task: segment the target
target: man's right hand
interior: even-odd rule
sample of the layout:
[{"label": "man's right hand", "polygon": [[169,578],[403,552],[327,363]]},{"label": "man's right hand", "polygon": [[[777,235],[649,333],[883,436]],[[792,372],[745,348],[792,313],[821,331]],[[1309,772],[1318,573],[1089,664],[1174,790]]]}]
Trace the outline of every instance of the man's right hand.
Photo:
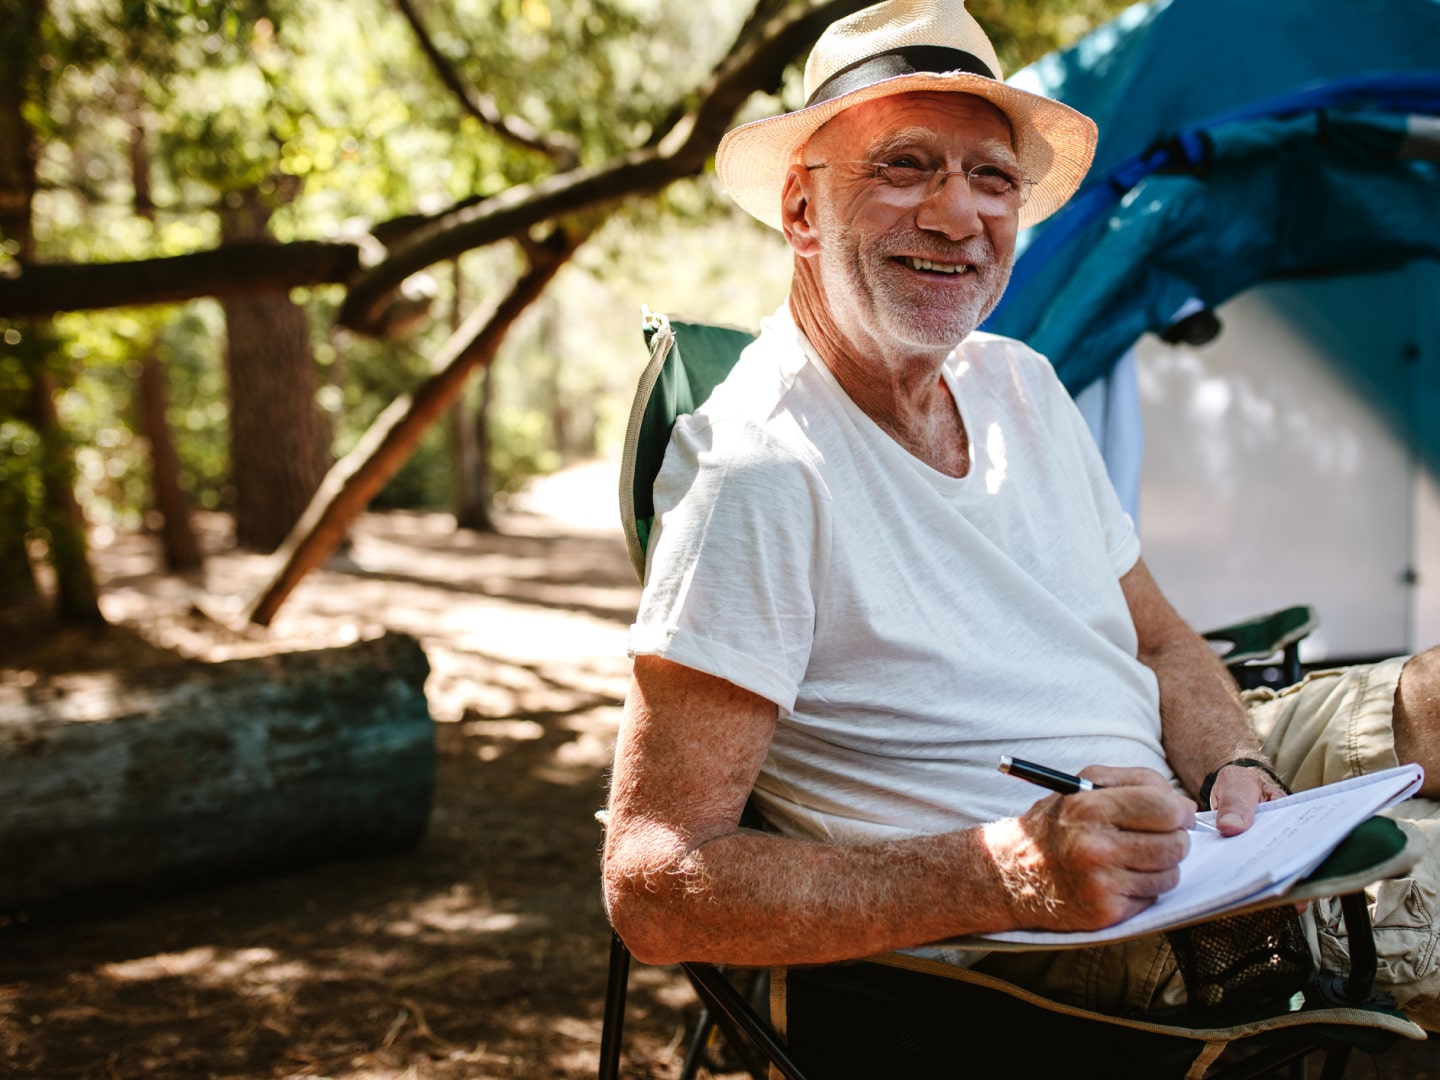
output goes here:
[{"label": "man's right hand", "polygon": [[1101,929],[1142,911],[1179,882],[1178,865],[1189,850],[1188,828],[1194,824],[1195,804],[1173,790],[1165,778],[1149,769],[1120,769],[1095,766],[1081,773],[1101,786],[1098,790],[1040,799],[1021,817],[996,822],[983,828],[983,837],[1010,901],[1018,928],[1070,931]]}]

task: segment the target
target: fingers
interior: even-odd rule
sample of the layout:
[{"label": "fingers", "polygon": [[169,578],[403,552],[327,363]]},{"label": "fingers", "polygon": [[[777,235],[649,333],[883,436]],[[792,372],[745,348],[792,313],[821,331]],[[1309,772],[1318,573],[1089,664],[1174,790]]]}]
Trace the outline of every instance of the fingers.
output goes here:
[{"label": "fingers", "polygon": [[1253,823],[1257,804],[1285,796],[1284,790],[1263,771],[1238,765],[1228,765],[1220,769],[1210,794],[1211,807],[1216,811],[1216,827],[1223,836],[1231,836],[1249,829]]},{"label": "fingers", "polygon": [[[1174,873],[1191,847],[1187,821],[1193,821],[1193,805],[1167,789],[1152,796],[1120,798],[1116,792],[1092,793],[1102,797],[1083,801],[1077,796],[1067,796],[1052,821],[1060,835],[1061,848],[1070,865],[1078,871],[1100,873],[1112,871],[1139,876]],[[1127,894],[1154,897],[1175,883],[1172,879],[1168,885],[1126,889]]]},{"label": "fingers", "polygon": [[1126,870],[1138,873],[1168,873],[1175,870],[1190,850],[1190,833],[1182,828],[1163,832],[1116,831],[1107,861]]},{"label": "fingers", "polygon": [[1129,871],[1119,871],[1086,879],[1062,895],[1060,903],[1054,905],[1033,921],[1037,928],[1064,930],[1094,930],[1113,925],[1145,909],[1178,884],[1178,870],[1172,870],[1145,874]]},{"label": "fingers", "polygon": [[1039,927],[1063,930],[1093,930],[1112,925],[1150,906],[1156,899],[1175,888],[1179,881],[1178,859],[1168,865],[1152,870],[1143,870],[1121,865],[1095,865],[1085,868],[1073,864],[1066,866],[1048,863],[1052,870],[1051,879],[1040,893],[1048,900],[1043,910],[1032,911],[1025,923]]},{"label": "fingers", "polygon": [[1189,799],[1177,793],[1163,777],[1149,769],[1123,769],[1095,767],[1081,773],[1102,786],[1100,790],[1068,796],[1056,809],[1066,820],[1104,822],[1122,829],[1155,832],[1165,832],[1188,829],[1194,825],[1195,806]]},{"label": "fingers", "polygon": [[1016,821],[1013,836],[1028,852],[1015,864],[1026,866],[1027,878],[1019,904],[1024,924],[1055,929],[1096,929],[1129,917],[1178,884],[1180,863],[1190,848],[1188,825],[1193,822],[1195,806],[1164,783],[1156,784],[1143,774],[1149,770],[1104,770],[1104,789],[1042,799]]},{"label": "fingers", "polygon": [[1080,771],[1081,775],[1106,788],[1117,787],[1147,786],[1170,790],[1171,786],[1170,781],[1152,769],[1140,767],[1119,767],[1092,765]]}]

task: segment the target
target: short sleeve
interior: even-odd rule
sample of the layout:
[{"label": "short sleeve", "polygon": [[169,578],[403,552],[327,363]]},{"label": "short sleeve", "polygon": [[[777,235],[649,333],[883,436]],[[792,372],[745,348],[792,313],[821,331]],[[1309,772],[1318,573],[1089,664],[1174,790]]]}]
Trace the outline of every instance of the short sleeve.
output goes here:
[{"label": "short sleeve", "polygon": [[713,423],[687,416],[677,424],[655,487],[657,524],[648,555],[645,587],[629,644],[630,655],[654,655],[720,677],[775,702],[785,714],[792,709],[807,666],[814,634],[816,585],[828,546],[828,502],[818,477],[803,457],[745,419],[732,418]]}]

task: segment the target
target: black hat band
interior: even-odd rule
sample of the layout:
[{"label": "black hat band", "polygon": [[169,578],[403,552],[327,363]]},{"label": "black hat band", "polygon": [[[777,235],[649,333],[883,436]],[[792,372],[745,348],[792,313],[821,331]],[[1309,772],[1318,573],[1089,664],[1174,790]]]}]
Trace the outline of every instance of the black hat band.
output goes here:
[{"label": "black hat band", "polygon": [[997,76],[982,60],[967,51],[941,46],[912,46],[899,48],[865,58],[837,71],[820,85],[805,103],[808,107],[892,77],[920,72],[937,73],[963,71],[999,81]]}]

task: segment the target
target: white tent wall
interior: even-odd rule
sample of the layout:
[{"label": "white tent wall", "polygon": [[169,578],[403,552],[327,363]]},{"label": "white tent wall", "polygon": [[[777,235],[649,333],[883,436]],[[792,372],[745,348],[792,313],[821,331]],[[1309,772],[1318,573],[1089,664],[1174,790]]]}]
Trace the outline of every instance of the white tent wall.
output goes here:
[{"label": "white tent wall", "polygon": [[1415,602],[1412,615],[1413,634],[1410,643],[1410,651],[1440,643],[1440,483],[1433,472],[1425,471],[1417,478],[1414,534],[1418,581],[1414,593]]},{"label": "white tent wall", "polygon": [[[1144,436],[1137,516],[1148,565],[1183,616],[1200,628],[1301,602],[1315,606],[1322,625],[1301,650],[1306,662],[1397,654],[1440,641],[1440,485],[1407,448],[1406,426],[1440,423],[1440,417],[1418,415],[1425,394],[1403,392],[1409,380],[1438,377],[1433,316],[1421,306],[1419,290],[1435,298],[1436,267],[1430,263],[1417,278],[1413,271],[1266,285],[1241,295],[1219,309],[1224,332],[1203,347],[1168,346],[1149,336],[1137,344],[1136,376]],[[1369,389],[1354,384],[1326,354],[1336,348],[1360,350],[1369,356]],[[1368,399],[1381,384],[1413,414],[1384,416]],[[1338,318],[1319,335],[1313,324],[1330,312],[1364,311],[1363,331]],[[1110,458],[1119,478],[1126,470],[1111,447]],[[1418,361],[1413,343],[1425,340]]]}]

